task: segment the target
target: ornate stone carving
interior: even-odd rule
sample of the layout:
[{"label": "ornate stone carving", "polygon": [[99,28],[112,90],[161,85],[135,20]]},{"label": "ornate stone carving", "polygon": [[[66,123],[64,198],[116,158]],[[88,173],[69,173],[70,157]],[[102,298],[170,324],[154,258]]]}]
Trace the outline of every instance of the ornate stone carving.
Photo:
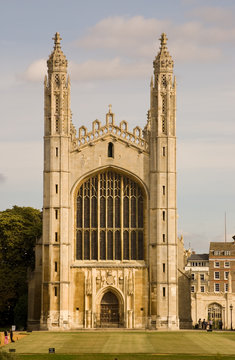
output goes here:
[{"label": "ornate stone carving", "polygon": [[133,276],[132,272],[129,273],[128,282],[128,295],[133,295],[134,291]]},{"label": "ornate stone carving", "polygon": [[86,295],[91,295],[92,293],[92,284],[90,272],[89,271],[88,276],[86,280]]},{"label": "ornate stone carving", "polygon": [[77,139],[77,148],[79,149],[86,145],[96,141],[98,139],[103,138],[110,133],[114,138],[120,139],[130,145],[140,148],[141,150],[148,151],[148,146],[147,142],[144,138],[141,128],[137,126],[133,129],[133,133],[128,131],[128,125],[126,121],[121,121],[119,126],[115,125],[114,118],[114,114],[110,112],[106,114],[106,124],[102,127],[99,120],[95,120],[92,124],[92,131],[88,132],[85,126],[79,127],[79,135]]}]

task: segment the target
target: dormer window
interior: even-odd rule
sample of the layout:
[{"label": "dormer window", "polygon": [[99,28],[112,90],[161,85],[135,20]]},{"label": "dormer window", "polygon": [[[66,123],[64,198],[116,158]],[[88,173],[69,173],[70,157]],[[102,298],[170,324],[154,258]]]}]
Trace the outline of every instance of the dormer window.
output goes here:
[{"label": "dormer window", "polygon": [[112,142],[111,141],[108,145],[108,157],[114,158],[114,146]]}]

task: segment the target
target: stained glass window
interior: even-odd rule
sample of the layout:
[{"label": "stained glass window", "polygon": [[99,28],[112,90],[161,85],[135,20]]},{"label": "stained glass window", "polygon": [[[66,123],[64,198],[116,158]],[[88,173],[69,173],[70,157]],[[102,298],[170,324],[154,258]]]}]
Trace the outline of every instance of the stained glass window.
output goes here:
[{"label": "stained glass window", "polygon": [[127,177],[111,171],[107,171],[98,174],[88,179],[80,186],[77,196],[76,221],[77,232],[76,243],[76,260],[144,260],[144,238],[143,219],[144,213],[143,209],[144,205],[144,199],[142,191],[139,185]]}]

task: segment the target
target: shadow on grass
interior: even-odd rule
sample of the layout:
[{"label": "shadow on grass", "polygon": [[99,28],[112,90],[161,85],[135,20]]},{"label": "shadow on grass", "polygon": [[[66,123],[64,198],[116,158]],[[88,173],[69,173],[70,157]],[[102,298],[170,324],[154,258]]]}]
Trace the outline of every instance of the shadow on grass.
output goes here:
[{"label": "shadow on grass", "polygon": [[170,354],[165,355],[151,354],[80,354],[76,355],[60,354],[13,354],[2,351],[0,351],[0,360],[234,360],[234,356],[220,355],[200,355],[178,354]]}]

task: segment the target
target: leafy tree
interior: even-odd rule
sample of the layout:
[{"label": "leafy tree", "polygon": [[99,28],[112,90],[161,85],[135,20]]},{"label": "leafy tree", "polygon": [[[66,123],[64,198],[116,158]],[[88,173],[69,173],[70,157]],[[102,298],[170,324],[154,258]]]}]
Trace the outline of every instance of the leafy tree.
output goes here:
[{"label": "leafy tree", "polygon": [[[27,299],[27,274],[28,268],[34,269],[34,248],[36,241],[40,238],[42,231],[42,218],[41,213],[39,210],[28,207],[22,207],[14,206],[13,208],[0,212],[0,325],[8,325],[13,324],[16,320],[20,321],[19,325],[23,326],[22,319],[27,319]],[[18,312],[22,312],[20,316]],[[14,311],[16,316],[14,317]]]}]

